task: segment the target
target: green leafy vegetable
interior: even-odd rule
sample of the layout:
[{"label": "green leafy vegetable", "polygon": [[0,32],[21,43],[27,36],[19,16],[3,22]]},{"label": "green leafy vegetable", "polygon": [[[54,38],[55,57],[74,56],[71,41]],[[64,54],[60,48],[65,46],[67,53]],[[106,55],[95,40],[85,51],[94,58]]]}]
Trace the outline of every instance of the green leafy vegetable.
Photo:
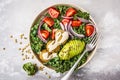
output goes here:
[{"label": "green leafy vegetable", "polygon": [[58,19],[54,19],[54,26],[53,27],[57,29],[61,29],[60,25],[60,21]]},{"label": "green leafy vegetable", "polygon": [[[58,57],[56,57],[50,60],[49,62],[45,63],[45,65],[49,66],[55,69],[57,73],[58,72],[64,73],[64,72],[69,70],[74,64],[78,59],[80,56],[81,55],[78,55],[74,57],[69,60],[60,60],[60,58]],[[85,63],[87,59],[89,53],[87,52],[83,58],[81,60],[78,65],[78,67]],[[77,68],[76,67],[76,69],[77,69]]]},{"label": "green leafy vegetable", "polygon": [[90,19],[89,14],[90,13],[80,11],[79,9],[78,12],[74,15],[74,19],[77,19],[75,18],[79,17],[89,20]]},{"label": "green leafy vegetable", "polygon": [[[80,34],[84,34],[84,36],[86,32],[85,31],[85,25],[87,24],[83,23],[79,26],[81,27],[74,27],[73,29],[76,33]],[[83,40],[86,44],[90,42],[91,39],[89,37],[85,37],[85,38],[80,39]],[[74,39],[79,40],[79,38],[78,37],[74,37]]]},{"label": "green leafy vegetable", "polygon": [[59,5],[61,6],[56,6],[56,9],[60,11],[60,15],[64,15],[65,14],[67,9],[68,9],[68,6],[63,6]]},{"label": "green leafy vegetable", "polygon": [[29,63],[25,63],[23,66],[23,68],[27,73],[29,75],[33,75],[37,72],[37,68],[34,63],[33,65],[31,62],[27,62]]},{"label": "green leafy vegetable", "polygon": [[41,28],[42,29],[48,30],[50,33],[52,31],[48,26],[46,23],[44,23]]},{"label": "green leafy vegetable", "polygon": [[92,38],[86,37],[82,39],[86,44],[90,43],[91,39]]},{"label": "green leafy vegetable", "polygon": [[40,50],[41,50],[43,46],[43,42],[38,38],[37,33],[38,28],[39,24],[35,24],[37,25],[34,25],[31,29],[30,35],[31,45],[32,50],[36,53],[40,52]]},{"label": "green leafy vegetable", "polygon": [[48,13],[45,14],[46,17],[50,17],[50,14]]},{"label": "green leafy vegetable", "polygon": [[85,36],[85,23],[83,23],[78,27],[73,27],[73,29],[76,33],[80,34],[84,34]]}]

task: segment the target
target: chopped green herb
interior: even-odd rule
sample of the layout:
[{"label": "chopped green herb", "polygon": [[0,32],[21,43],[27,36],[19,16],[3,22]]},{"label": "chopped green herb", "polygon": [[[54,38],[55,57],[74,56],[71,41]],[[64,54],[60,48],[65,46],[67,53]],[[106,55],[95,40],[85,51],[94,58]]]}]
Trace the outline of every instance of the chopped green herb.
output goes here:
[{"label": "chopped green herb", "polygon": [[78,27],[74,27],[73,29],[76,33],[81,34],[85,34],[85,23],[83,23]]},{"label": "chopped green herb", "polygon": [[64,15],[65,14],[67,9],[68,9],[68,6],[56,6],[57,10],[61,11],[60,12],[60,15]]},{"label": "chopped green herb", "polygon": [[50,33],[52,31],[48,26],[46,23],[44,23],[41,28],[42,29],[48,30]]},{"label": "chopped green herb", "polygon": [[86,37],[82,39],[86,44],[90,43],[91,39],[92,38]]},{"label": "chopped green herb", "polygon": [[[80,56],[81,55],[78,55],[74,57],[69,60],[60,60],[60,58],[58,57],[56,57],[50,60],[49,62],[45,63],[45,65],[53,67],[57,72],[65,73],[63,72],[67,71],[73,66]],[[88,52],[87,52],[78,65],[78,67],[86,62],[87,58],[89,54]],[[77,69],[77,68],[76,67],[76,69]]]},{"label": "chopped green herb", "polygon": [[77,19],[75,18],[79,17],[89,20],[90,19],[89,14],[90,13],[80,11],[79,9],[78,12],[74,15],[74,19]]},{"label": "chopped green herb", "polygon": [[60,25],[60,21],[58,19],[54,19],[54,26],[52,27],[59,29],[61,29]]},{"label": "chopped green herb", "polygon": [[31,29],[30,38],[31,42],[31,46],[32,50],[36,53],[40,52],[40,50],[41,50],[43,46],[43,42],[38,38],[37,33],[38,28],[38,24],[34,25]]},{"label": "chopped green herb", "polygon": [[32,62],[27,62],[29,63],[25,63],[23,66],[23,69],[26,71],[28,75],[34,75],[37,71],[38,70],[36,65],[31,63]]}]

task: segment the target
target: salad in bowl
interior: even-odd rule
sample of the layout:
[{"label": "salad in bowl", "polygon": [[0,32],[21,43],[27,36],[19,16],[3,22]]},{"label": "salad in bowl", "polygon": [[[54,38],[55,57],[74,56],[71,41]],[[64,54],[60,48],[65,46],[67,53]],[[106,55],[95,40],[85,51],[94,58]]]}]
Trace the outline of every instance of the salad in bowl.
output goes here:
[{"label": "salad in bowl", "polygon": [[[30,31],[30,42],[31,48],[33,52],[36,56],[39,61],[44,65],[50,68],[55,70],[57,72],[63,73],[69,70],[74,64],[80,56],[84,50],[85,46],[90,42],[90,36],[94,35],[94,34],[96,30],[95,23],[91,17],[89,13],[80,8],[75,7],[71,5],[63,4],[56,4],[58,5],[54,5],[46,9],[39,14],[33,23],[31,28]],[[83,67],[92,57],[94,53],[93,51],[95,50],[94,48],[91,52],[87,52],[80,62],[79,61],[78,68],[79,68]]]}]

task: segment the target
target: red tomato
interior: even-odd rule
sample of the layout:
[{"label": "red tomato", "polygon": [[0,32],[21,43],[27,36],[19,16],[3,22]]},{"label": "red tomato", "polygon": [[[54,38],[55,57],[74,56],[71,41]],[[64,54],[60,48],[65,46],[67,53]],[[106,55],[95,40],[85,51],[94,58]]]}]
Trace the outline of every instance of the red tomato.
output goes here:
[{"label": "red tomato", "polygon": [[75,20],[73,21],[72,22],[72,27],[79,27],[80,26],[82,22],[79,20]]},{"label": "red tomato", "polygon": [[70,20],[68,19],[63,19],[62,22],[64,25],[68,23],[69,23]]},{"label": "red tomato", "polygon": [[48,24],[49,28],[50,27],[54,25],[54,20],[53,19],[49,17],[46,17],[42,20],[47,24]]},{"label": "red tomato", "polygon": [[59,15],[60,14],[59,11],[58,11],[54,8],[49,8],[48,12],[52,18],[57,18]]},{"label": "red tomato", "polygon": [[46,39],[47,39],[50,33],[46,30],[42,30],[40,31],[43,38]]},{"label": "red tomato", "polygon": [[85,29],[86,31],[86,36],[89,36],[87,37],[91,36],[94,31],[94,27],[91,25],[86,25]]},{"label": "red tomato", "polygon": [[57,29],[53,29],[52,31],[52,35],[51,38],[54,39],[55,39],[55,33]]},{"label": "red tomato", "polygon": [[67,8],[66,15],[67,17],[74,16],[72,15],[76,14],[76,10],[73,8],[69,8],[68,10]]}]

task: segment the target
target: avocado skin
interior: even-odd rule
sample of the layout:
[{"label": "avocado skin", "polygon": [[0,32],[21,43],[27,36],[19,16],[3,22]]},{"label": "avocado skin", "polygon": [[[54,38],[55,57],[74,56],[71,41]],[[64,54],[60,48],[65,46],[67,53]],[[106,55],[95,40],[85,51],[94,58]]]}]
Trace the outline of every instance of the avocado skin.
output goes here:
[{"label": "avocado skin", "polygon": [[85,42],[80,40],[70,40],[69,42],[65,44],[59,53],[60,54],[58,54],[61,60],[68,60],[79,54],[83,51],[85,46]]}]

